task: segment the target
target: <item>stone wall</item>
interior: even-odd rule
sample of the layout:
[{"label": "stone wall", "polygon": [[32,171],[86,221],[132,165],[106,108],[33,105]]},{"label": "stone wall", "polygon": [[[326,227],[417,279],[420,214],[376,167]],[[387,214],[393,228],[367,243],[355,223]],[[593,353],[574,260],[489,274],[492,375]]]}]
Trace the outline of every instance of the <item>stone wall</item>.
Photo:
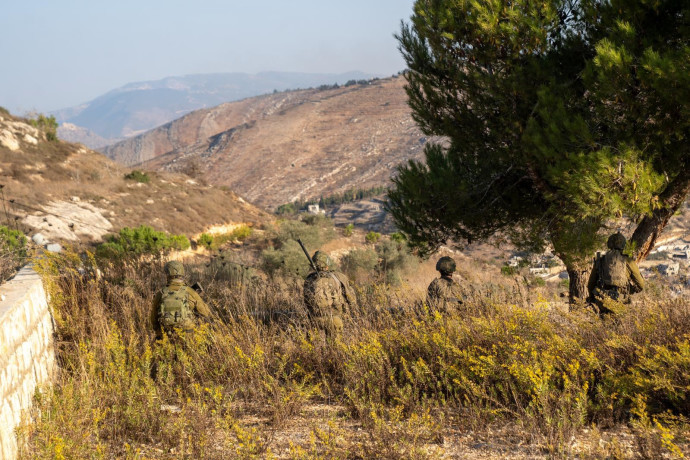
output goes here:
[{"label": "stone wall", "polygon": [[53,325],[46,294],[39,276],[31,267],[25,267],[11,280],[0,286],[0,311],[0,459],[15,459],[17,452],[17,444],[15,429],[25,412],[29,408],[37,387],[49,383],[54,373],[55,357],[53,342]]}]

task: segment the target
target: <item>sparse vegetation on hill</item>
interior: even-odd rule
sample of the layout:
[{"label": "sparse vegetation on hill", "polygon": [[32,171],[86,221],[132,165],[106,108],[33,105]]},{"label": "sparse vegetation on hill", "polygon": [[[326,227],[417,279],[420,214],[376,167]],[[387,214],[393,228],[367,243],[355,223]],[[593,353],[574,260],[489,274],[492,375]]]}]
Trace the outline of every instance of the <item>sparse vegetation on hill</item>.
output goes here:
[{"label": "sparse vegetation on hill", "polygon": [[4,113],[0,122],[0,182],[3,186],[5,205],[10,221],[25,233],[40,231],[50,240],[78,242],[97,242],[104,236],[125,227],[136,227],[143,222],[157,230],[177,234],[196,235],[209,226],[242,222],[261,223],[268,215],[242,200],[230,191],[197,183],[182,175],[154,173],[141,170],[129,170],[82,146],[61,141],[49,141],[46,130],[53,126],[50,117],[40,117],[33,122]]},{"label": "sparse vegetation on hill", "polygon": [[146,183],[150,182],[150,178],[148,174],[139,170],[136,170],[136,169],[124,175],[124,178],[128,180],[132,180],[141,183]]},{"label": "sparse vegetation on hill", "polygon": [[40,114],[35,118],[29,119],[29,123],[33,126],[39,129],[44,132],[48,141],[57,141],[57,134],[58,124],[54,116],[47,116]]},{"label": "sparse vegetation on hill", "polygon": [[305,211],[309,205],[318,204],[320,208],[324,209],[330,206],[336,206],[342,204],[373,197],[381,195],[388,191],[388,187],[382,186],[378,186],[365,189],[350,189],[342,193],[338,193],[321,197],[317,199],[303,200],[297,200],[293,202],[284,204],[277,207],[275,212],[279,215],[293,215],[301,211]]},{"label": "sparse vegetation on hill", "polygon": [[[22,458],[87,458],[93,456],[128,458],[428,458],[501,456],[509,451],[514,458],[659,458],[690,453],[688,442],[690,318],[686,301],[656,301],[648,298],[613,321],[603,321],[584,312],[561,313],[543,301],[524,307],[514,306],[511,292],[488,290],[458,310],[442,316],[424,309],[419,298],[398,296],[383,285],[363,284],[357,290],[361,307],[347,318],[342,338],[326,339],[309,321],[296,286],[263,281],[258,289],[240,289],[212,279],[203,264],[186,266],[191,278],[208,277],[205,295],[221,319],[204,325],[176,340],[155,341],[147,322],[152,296],[164,283],[163,260],[151,258],[104,269],[102,279],[79,274],[80,258],[68,253],[44,258],[39,265],[50,292],[57,325],[58,361],[62,368],[54,385],[36,396],[33,420],[20,429]],[[250,314],[258,310],[290,313],[271,323]]]},{"label": "sparse vegetation on hill", "polygon": [[148,170],[186,172],[193,168],[195,176],[211,184],[228,186],[253,204],[272,210],[288,202],[328,196],[347,190],[387,186],[397,164],[413,159],[422,159],[422,150],[427,138],[416,126],[406,103],[403,77],[396,77],[320,91],[315,89],[270,94],[193,112],[171,123],[108,147],[104,152],[116,161]]}]

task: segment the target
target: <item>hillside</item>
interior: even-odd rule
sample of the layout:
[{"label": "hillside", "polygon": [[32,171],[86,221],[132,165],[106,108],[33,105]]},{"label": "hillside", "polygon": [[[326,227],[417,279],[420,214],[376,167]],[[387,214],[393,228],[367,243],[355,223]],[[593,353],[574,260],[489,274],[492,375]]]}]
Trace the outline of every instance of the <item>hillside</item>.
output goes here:
[{"label": "hillside", "polygon": [[262,94],[290,89],[314,87],[325,84],[344,83],[349,80],[368,79],[373,75],[357,72],[351,72],[339,74],[320,74],[285,72],[263,72],[257,74],[235,73],[203,74],[170,77],[159,80],[130,83],[78,106],[58,110],[53,113],[61,125],[58,134],[61,139],[81,143],[91,148],[97,148],[139,134],[168,122],[194,110]]},{"label": "hillside", "polygon": [[266,214],[249,204],[231,192],[190,180],[187,176],[167,173],[151,173],[136,180],[124,178],[131,170],[113,162],[98,153],[80,146],[57,140],[49,140],[46,130],[32,126],[31,122],[2,112],[0,116],[0,198],[4,198],[0,224],[19,228],[28,233],[39,231],[52,240],[71,241],[84,241],[99,240],[106,234],[127,226],[149,225],[158,230],[194,235],[212,226],[236,223],[258,223],[264,221]]},{"label": "hillside", "polygon": [[327,90],[305,90],[274,94],[248,99],[194,112],[171,123],[105,149],[106,156],[126,164],[142,163],[149,170],[186,171],[217,185],[226,185],[257,205],[272,209],[285,202],[343,192],[349,189],[388,185],[397,165],[412,158],[421,159],[425,138],[412,119],[404,91],[404,78],[397,77]]}]

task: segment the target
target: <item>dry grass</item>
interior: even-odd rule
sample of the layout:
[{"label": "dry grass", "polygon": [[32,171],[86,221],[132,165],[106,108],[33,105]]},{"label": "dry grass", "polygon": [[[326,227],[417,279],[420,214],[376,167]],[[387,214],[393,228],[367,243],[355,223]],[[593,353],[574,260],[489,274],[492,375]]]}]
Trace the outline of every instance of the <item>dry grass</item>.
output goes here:
[{"label": "dry grass", "polygon": [[544,301],[516,307],[511,289],[488,290],[463,309],[444,316],[426,310],[415,296],[404,298],[382,285],[361,285],[357,289],[361,307],[348,318],[342,338],[327,338],[311,325],[301,301],[300,283],[287,280],[266,280],[238,285],[202,265],[188,264],[190,280],[207,279],[205,296],[216,310],[216,320],[178,338],[155,342],[148,321],[151,298],[164,282],[161,257],[104,267],[102,278],[91,277],[94,261],[70,253],[44,259],[40,267],[51,293],[58,330],[59,380],[36,399],[33,422],[27,421],[20,434],[25,442],[21,458],[496,458],[662,458],[688,454],[688,422],[683,417],[690,409],[690,313],[686,301],[643,302],[614,321],[603,322],[584,311],[563,314]]}]

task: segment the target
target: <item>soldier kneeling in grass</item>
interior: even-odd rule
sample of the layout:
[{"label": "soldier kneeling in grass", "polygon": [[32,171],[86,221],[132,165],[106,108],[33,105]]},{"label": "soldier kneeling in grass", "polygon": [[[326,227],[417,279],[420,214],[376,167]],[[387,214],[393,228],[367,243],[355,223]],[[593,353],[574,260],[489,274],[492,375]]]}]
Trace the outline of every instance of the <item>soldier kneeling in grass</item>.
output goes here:
[{"label": "soldier kneeling in grass", "polygon": [[630,303],[630,295],[644,290],[644,280],[635,261],[623,253],[627,243],[626,238],[620,232],[610,236],[607,242],[608,251],[604,255],[598,254],[588,281],[589,301],[597,307],[601,316],[618,313],[617,311],[623,304]]},{"label": "soldier kneeling in grass", "polygon": [[445,255],[439,259],[436,266],[436,270],[440,272],[440,277],[433,280],[428,287],[427,294],[427,304],[432,310],[436,310],[442,313],[446,313],[464,302],[465,294],[458,282],[453,279],[453,275],[456,269],[456,263],[454,259]]},{"label": "soldier kneeling in grass", "polygon": [[304,300],[310,317],[320,329],[324,330],[328,336],[337,336],[343,331],[343,317],[350,312],[356,304],[356,298],[347,278],[343,273],[331,270],[329,266],[330,261],[328,255],[321,251],[317,251],[312,258],[315,270],[308,275],[304,283]]},{"label": "soldier kneeling in grass", "polygon": [[157,338],[161,338],[164,332],[169,335],[175,334],[175,330],[191,330],[195,327],[198,318],[210,319],[211,311],[195,290],[185,284],[184,277],[184,268],[181,262],[171,261],[165,265],[165,272],[167,276],[167,284],[154,298],[151,316],[151,322]]}]

